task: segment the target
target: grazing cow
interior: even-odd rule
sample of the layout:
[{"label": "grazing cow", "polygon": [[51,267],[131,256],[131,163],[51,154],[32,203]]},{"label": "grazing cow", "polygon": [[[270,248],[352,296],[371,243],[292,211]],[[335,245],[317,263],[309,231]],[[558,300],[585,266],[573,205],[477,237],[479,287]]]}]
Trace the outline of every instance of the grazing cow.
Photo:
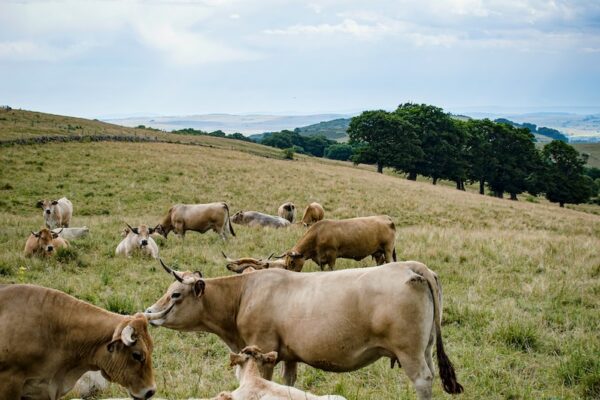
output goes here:
[{"label": "grazing cow", "polygon": [[249,270],[253,271],[258,270],[272,268],[285,268],[285,260],[281,259],[271,260],[272,254],[265,260],[248,257],[237,259],[233,259],[229,258],[226,254],[222,252],[223,257],[227,260],[226,268],[231,271],[237,273],[243,273]]},{"label": "grazing cow", "polygon": [[28,257],[34,256],[50,256],[56,254],[56,250],[59,248],[66,248],[70,246],[67,241],[59,236],[60,232],[57,233],[53,232],[46,228],[43,228],[37,232],[32,231],[25,244],[24,255]]},{"label": "grazing cow", "polygon": [[293,248],[281,256],[285,261],[286,268],[298,272],[302,270],[305,260],[311,259],[323,269],[326,263],[332,271],[337,258],[347,258],[359,260],[372,255],[378,265],[396,260],[395,245],[395,225],[389,216],[383,215],[379,216],[364,217],[340,220],[322,220],[311,226]]},{"label": "grazing cow", "polygon": [[223,202],[200,204],[180,204],[174,205],[156,228],[157,232],[166,238],[171,231],[184,237],[187,230],[196,231],[200,233],[204,233],[211,229],[226,240],[228,231],[232,236],[236,236],[229,217],[229,208],[227,204]]},{"label": "grazing cow", "polygon": [[305,210],[301,221],[303,225],[307,227],[323,219],[324,217],[324,209],[319,203],[313,202],[307,206]]},{"label": "grazing cow", "polygon": [[287,220],[291,223],[293,223],[295,219],[296,213],[296,209],[294,203],[290,202],[287,202],[283,204],[278,208],[278,216]]},{"label": "grazing cow", "polygon": [[89,232],[89,228],[85,226],[84,227],[80,227],[60,228],[52,229],[52,232],[57,234],[64,239],[69,240],[77,239],[82,238],[88,236]]},{"label": "grazing cow", "polygon": [[[204,279],[200,272],[178,272],[162,265],[176,280],[159,300],[147,310],[150,316],[157,312],[165,313],[164,318],[152,320],[151,324],[181,331],[204,331],[217,334],[235,354],[248,345],[255,345],[267,351],[278,351],[277,361],[284,361],[284,376],[286,384],[293,385],[296,377],[297,363],[302,362],[325,371],[342,372],[359,369],[383,357],[398,360],[415,387],[420,400],[430,399],[434,372],[431,347],[436,343],[438,365],[444,389],[449,393],[460,393],[463,389],[456,379],[454,369],[444,350],[441,329],[441,287],[435,273],[419,262],[409,261],[368,268],[300,274],[280,269],[271,269],[218,278]],[[273,369],[265,367],[263,377],[270,380]]]},{"label": "grazing cow", "polygon": [[128,257],[137,251],[144,255],[150,256],[154,258],[158,258],[159,252],[158,246],[154,240],[150,235],[154,233],[155,228],[150,228],[144,224],[140,225],[136,228],[132,228],[128,223],[126,228],[122,231],[125,237],[118,245],[115,252],[116,255],[122,255]]},{"label": "grazing cow", "polygon": [[262,378],[260,371],[266,366],[271,369],[275,366],[277,359],[277,352],[270,352],[264,355],[258,346],[247,346],[239,353],[230,353],[230,366],[238,366],[237,375],[240,385],[237,389],[228,394],[232,400],[262,399],[279,400],[346,400],[344,397],[336,395],[329,395],[319,396],[291,387],[272,382]]},{"label": "grazing cow", "polygon": [[257,226],[262,227],[283,228],[287,227],[291,225],[290,221],[284,218],[270,215],[254,211],[238,211],[231,219],[232,222],[237,224],[244,225],[251,227],[255,227]]},{"label": "grazing cow", "polygon": [[41,200],[37,202],[37,207],[42,208],[45,222],[47,228],[52,229],[63,227],[69,227],[70,221],[72,217],[73,210],[73,206],[70,200],[69,201],[65,196],[57,200]]},{"label": "grazing cow", "polygon": [[101,371],[104,377],[125,387],[133,399],[149,399],[156,391],[151,358],[153,343],[147,329],[148,320],[154,318],[164,318],[164,314],[137,314],[133,316],[125,316],[109,312],[59,291],[39,286],[14,284],[0,286],[0,399],[57,400],[70,391],[81,376],[88,371]]}]

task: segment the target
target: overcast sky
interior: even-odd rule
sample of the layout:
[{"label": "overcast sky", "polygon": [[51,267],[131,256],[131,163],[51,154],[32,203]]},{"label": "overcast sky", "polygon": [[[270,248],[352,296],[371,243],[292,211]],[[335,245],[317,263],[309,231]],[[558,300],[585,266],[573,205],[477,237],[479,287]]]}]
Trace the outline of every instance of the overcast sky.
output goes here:
[{"label": "overcast sky", "polygon": [[569,107],[600,107],[600,1],[497,0],[283,1],[266,0],[246,1],[213,0],[147,1],[25,1],[0,0],[0,104],[54,113],[90,117],[122,116],[136,114],[182,115],[218,112],[229,113],[293,113],[350,112],[380,108],[392,109],[404,101],[425,102],[454,111],[495,108],[508,110],[557,109]]}]

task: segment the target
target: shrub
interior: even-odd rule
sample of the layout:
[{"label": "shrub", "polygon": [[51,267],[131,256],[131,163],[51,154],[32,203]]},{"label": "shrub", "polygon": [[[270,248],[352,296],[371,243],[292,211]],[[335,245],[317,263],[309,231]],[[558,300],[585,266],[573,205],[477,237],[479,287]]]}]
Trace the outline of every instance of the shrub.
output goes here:
[{"label": "shrub", "polygon": [[78,254],[77,250],[73,247],[69,247],[65,248],[58,248],[56,252],[56,260],[61,263],[67,263],[69,262],[78,260],[79,255]]},{"label": "shrub", "polygon": [[283,150],[283,155],[284,159],[293,160],[295,152],[293,148],[287,148]]},{"label": "shrub", "polygon": [[11,276],[14,274],[14,270],[12,266],[9,265],[4,263],[0,263],[0,276]]}]

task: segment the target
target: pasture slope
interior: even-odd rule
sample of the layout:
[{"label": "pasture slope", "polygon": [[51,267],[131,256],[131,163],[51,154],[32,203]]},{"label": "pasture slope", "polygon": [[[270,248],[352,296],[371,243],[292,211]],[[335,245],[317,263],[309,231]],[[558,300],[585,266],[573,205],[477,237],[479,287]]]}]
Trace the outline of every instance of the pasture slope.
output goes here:
[{"label": "pasture slope", "polygon": [[[322,203],[330,219],[388,213],[398,228],[397,247],[399,259],[421,260],[438,273],[444,286],[444,342],[466,392],[457,399],[569,399],[600,398],[600,216],[543,203],[513,202],[376,173],[340,163],[325,163],[309,158],[289,162],[227,148],[228,139],[220,148],[163,143],[54,143],[39,145],[0,147],[0,283],[25,282],[56,288],[112,311],[130,313],[142,310],[162,294],[172,280],[154,260],[113,256],[126,222],[155,224],[173,203],[227,201],[232,211],[251,210],[275,213],[279,204],[291,200],[301,209],[312,200]],[[155,342],[154,362],[160,398],[210,397],[238,386],[228,364],[228,350],[216,336],[203,333],[180,333],[163,328],[150,329]],[[220,251],[234,257],[250,255],[261,257],[290,248],[305,230],[297,225],[285,230],[263,230],[235,226],[237,237],[224,244],[216,234],[189,233],[183,242],[174,236],[158,241],[163,259],[181,269],[199,269],[208,277],[228,275]],[[414,390],[403,373],[383,359],[366,368],[347,374],[327,373],[301,365],[297,387],[317,393],[339,393],[350,399],[415,399]],[[62,253],[57,260],[28,260],[21,255],[28,232],[39,228],[43,222],[40,210],[34,207],[37,199],[66,195],[74,204],[73,226],[90,226],[90,237],[73,242],[73,250]],[[361,261],[339,260],[337,268],[358,268],[374,264],[368,259]],[[125,392],[113,384],[102,397],[123,397]],[[434,398],[447,398],[437,377],[434,386]],[[314,271],[318,268],[309,261],[304,270]]]}]

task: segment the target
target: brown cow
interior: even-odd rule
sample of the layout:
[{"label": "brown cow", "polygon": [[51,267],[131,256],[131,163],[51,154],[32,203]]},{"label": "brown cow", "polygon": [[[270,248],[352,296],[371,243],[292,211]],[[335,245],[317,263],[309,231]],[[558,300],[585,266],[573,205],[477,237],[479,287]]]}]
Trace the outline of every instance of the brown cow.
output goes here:
[{"label": "brown cow", "polygon": [[290,223],[294,223],[296,213],[296,209],[294,203],[290,202],[287,202],[283,204],[278,208],[278,216],[282,218],[287,219]]},{"label": "brown cow", "polygon": [[187,230],[196,231],[200,233],[204,233],[211,229],[226,240],[228,231],[232,236],[236,236],[229,217],[229,208],[227,204],[223,202],[200,204],[177,204],[172,207],[159,225],[156,226],[156,232],[167,238],[168,234],[172,231],[183,238]]},{"label": "brown cow", "polygon": [[307,206],[305,210],[301,221],[304,226],[307,227],[323,219],[324,217],[324,209],[319,203],[313,202]]},{"label": "brown cow", "polygon": [[343,396],[331,395],[317,396],[311,393],[302,391],[293,387],[283,385],[263,379],[260,372],[266,366],[271,369],[275,366],[277,359],[277,352],[270,352],[265,354],[256,346],[247,346],[239,353],[230,353],[230,366],[238,366],[237,375],[240,385],[237,389],[228,394],[232,400],[262,399],[277,400],[346,400]]},{"label": "brown cow", "polygon": [[266,260],[253,258],[249,257],[234,259],[229,258],[226,254],[222,252],[223,257],[227,260],[226,268],[231,271],[237,273],[243,273],[250,269],[253,271],[258,270],[272,268],[285,268],[285,260],[281,259],[271,260],[272,254]]},{"label": "brown cow", "polygon": [[322,268],[327,264],[332,271],[337,258],[346,258],[360,260],[368,256],[373,256],[378,265],[396,260],[395,243],[395,225],[389,216],[383,215],[339,220],[323,220],[316,223],[308,229],[304,235],[292,249],[282,255],[285,261],[286,268],[298,272],[302,270],[305,260],[311,259]]},{"label": "brown cow", "polygon": [[80,377],[88,371],[100,370],[104,377],[125,387],[133,399],[147,399],[153,396],[156,390],[151,359],[153,344],[147,329],[148,320],[152,318],[164,318],[164,313],[143,315],[125,316],[109,312],[59,291],[39,286],[38,285],[0,285],[0,399],[57,400],[70,391]]},{"label": "brown cow", "polygon": [[37,202],[37,207],[42,208],[45,222],[47,228],[52,229],[63,227],[69,227],[70,221],[72,217],[73,210],[73,206],[70,200],[69,201],[65,196],[57,200],[41,200]]},{"label": "brown cow", "polygon": [[[454,369],[444,350],[441,327],[441,286],[435,273],[421,263],[409,261],[368,268],[302,274],[280,269],[271,269],[219,278],[204,279],[199,272],[178,272],[162,265],[176,280],[156,303],[147,309],[147,313],[166,312],[165,318],[153,320],[152,324],[182,331],[204,331],[217,334],[235,354],[248,345],[255,345],[266,351],[278,351],[277,361],[284,361],[284,375],[286,384],[293,385],[296,377],[297,363],[302,362],[327,371],[338,372],[352,371],[370,364],[382,357],[398,360],[415,387],[420,400],[430,399],[434,372],[432,349],[435,342],[439,370],[444,389],[449,393],[460,393],[463,389],[456,379]],[[263,376],[269,380],[272,375],[272,368],[265,368]]]},{"label": "brown cow", "polygon": [[68,241],[59,236],[61,232],[53,232],[46,228],[43,228],[37,232],[32,231],[25,244],[24,255],[28,257],[34,256],[48,256],[56,254],[56,250],[59,248],[65,248],[69,247]]}]

